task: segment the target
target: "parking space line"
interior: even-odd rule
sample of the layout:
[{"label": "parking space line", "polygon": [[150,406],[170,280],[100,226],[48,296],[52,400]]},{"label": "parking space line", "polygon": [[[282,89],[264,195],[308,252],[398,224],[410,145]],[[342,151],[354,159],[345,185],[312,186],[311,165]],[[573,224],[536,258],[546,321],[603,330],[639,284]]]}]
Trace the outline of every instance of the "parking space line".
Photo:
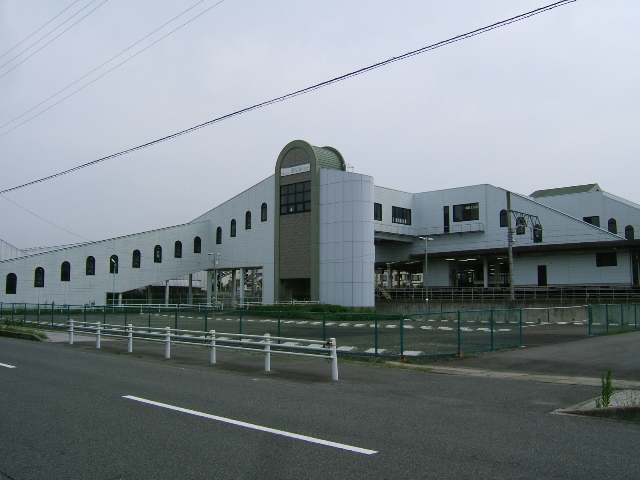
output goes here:
[{"label": "parking space line", "polygon": [[126,394],[123,398],[154,406],[192,415],[220,422],[260,431],[317,444],[331,447],[367,455],[379,453],[376,451],[362,448],[339,443],[302,435],[262,426],[240,421],[183,408],[146,399]]},{"label": "parking space line", "polygon": [[0,367],[9,368],[7,369],[12,369],[17,368],[17,367],[10,365],[2,363],[0,363]]}]

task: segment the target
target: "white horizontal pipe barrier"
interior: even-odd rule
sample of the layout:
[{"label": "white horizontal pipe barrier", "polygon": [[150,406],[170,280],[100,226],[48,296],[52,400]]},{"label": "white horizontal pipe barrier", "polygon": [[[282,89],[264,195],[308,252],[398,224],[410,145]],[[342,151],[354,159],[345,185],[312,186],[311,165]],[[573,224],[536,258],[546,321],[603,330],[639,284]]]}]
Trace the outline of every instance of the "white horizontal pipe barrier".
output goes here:
[{"label": "white horizontal pipe barrier", "polygon": [[[215,365],[217,361],[216,352],[217,348],[260,352],[264,353],[264,368],[266,372],[271,371],[271,354],[281,354],[293,356],[301,356],[331,359],[331,372],[333,381],[338,379],[337,347],[335,338],[331,338],[328,342],[314,340],[285,337],[273,337],[267,333],[263,335],[254,335],[223,333],[218,334],[213,330],[207,332],[165,328],[137,327],[131,324],[124,326],[77,321],[70,319],[68,322],[69,344],[73,346],[74,332],[90,333],[95,335],[96,348],[100,349],[102,336],[127,339],[127,353],[133,353],[133,339],[155,342],[163,342],[165,347],[165,358],[170,359],[171,344],[206,346],[210,348],[210,363]],[[310,345],[294,345],[290,343],[306,343]]]}]

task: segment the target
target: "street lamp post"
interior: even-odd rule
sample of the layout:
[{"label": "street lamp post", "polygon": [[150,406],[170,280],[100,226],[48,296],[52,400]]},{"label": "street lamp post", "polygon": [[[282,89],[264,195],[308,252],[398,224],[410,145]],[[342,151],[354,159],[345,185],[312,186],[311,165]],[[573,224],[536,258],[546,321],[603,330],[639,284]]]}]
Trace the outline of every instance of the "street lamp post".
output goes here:
[{"label": "street lamp post", "polygon": [[112,293],[112,311],[115,311],[115,277],[117,270],[117,264],[114,258],[109,259],[113,265],[112,268],[113,268],[113,272]]},{"label": "street lamp post", "polygon": [[427,236],[423,237],[418,237],[425,240],[425,255],[423,273],[423,283],[425,290],[426,314],[428,315],[430,311],[429,302],[428,269],[428,242],[434,240],[433,238]]},{"label": "street lamp post", "polygon": [[[217,267],[218,261],[217,257],[221,255],[220,253],[208,253],[208,255],[213,256],[213,273],[214,293],[214,298],[213,296],[214,303],[214,307],[217,300]],[[209,282],[207,290],[208,295],[207,302],[207,306],[211,307],[211,287]]]}]

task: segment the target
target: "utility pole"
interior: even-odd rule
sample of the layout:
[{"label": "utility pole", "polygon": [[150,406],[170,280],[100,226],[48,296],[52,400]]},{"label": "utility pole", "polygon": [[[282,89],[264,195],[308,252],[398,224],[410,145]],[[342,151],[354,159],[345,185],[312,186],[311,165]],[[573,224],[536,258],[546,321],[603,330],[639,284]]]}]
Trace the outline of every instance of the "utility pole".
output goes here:
[{"label": "utility pole", "polygon": [[508,256],[509,276],[510,300],[515,300],[514,283],[514,269],[513,254],[514,232],[512,226],[511,201],[511,192],[507,190],[506,194],[507,198],[507,216],[508,238]]}]

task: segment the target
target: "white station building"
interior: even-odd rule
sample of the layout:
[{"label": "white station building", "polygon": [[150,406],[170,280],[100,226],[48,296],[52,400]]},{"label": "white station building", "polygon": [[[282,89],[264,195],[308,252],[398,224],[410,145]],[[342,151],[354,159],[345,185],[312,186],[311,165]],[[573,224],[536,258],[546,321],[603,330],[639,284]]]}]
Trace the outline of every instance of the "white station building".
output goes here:
[{"label": "white station building", "polygon": [[0,303],[106,304],[107,299],[160,284],[166,285],[167,302],[172,280],[189,278],[206,271],[207,298],[211,298],[214,272],[231,271],[234,285],[238,284],[236,301],[243,303],[246,271],[260,272],[262,304],[293,300],[307,300],[353,307],[374,307],[376,286],[382,281],[389,287],[401,287],[399,271],[427,281],[430,288],[487,288],[508,286],[508,223],[513,225],[514,286],[544,287],[578,285],[638,286],[640,243],[633,234],[640,226],[640,206],[601,190],[596,184],[537,191],[530,195],[519,195],[488,184],[417,193],[404,192],[375,185],[373,177],[348,171],[340,151],[330,147],[316,147],[298,139],[285,146],[276,161],[274,174],[188,223],[106,240],[24,252],[0,240],[0,276],[6,285],[0,291]]}]

